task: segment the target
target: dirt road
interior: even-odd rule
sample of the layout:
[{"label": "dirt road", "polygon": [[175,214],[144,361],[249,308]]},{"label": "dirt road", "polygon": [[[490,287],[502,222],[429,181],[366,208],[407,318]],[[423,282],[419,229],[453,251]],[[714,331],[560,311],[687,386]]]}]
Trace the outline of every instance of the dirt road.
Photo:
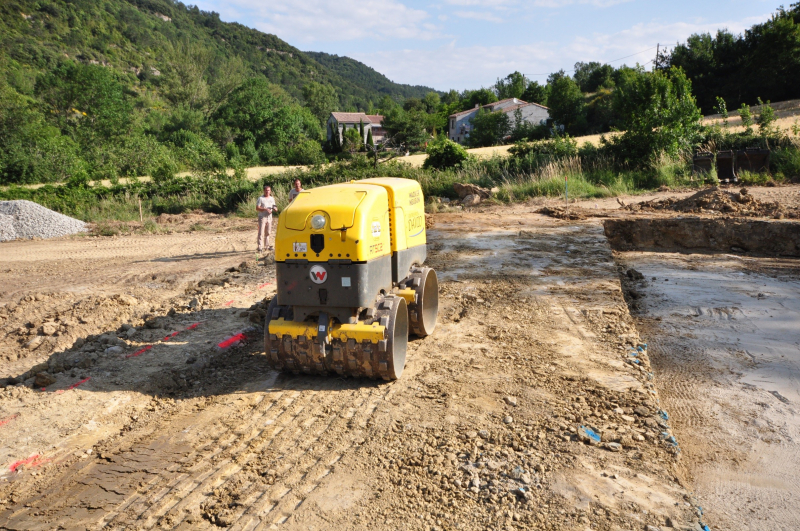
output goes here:
[{"label": "dirt road", "polygon": [[621,291],[619,267],[603,233],[602,217],[569,223],[535,214],[535,207],[524,205],[437,216],[429,235],[430,263],[440,273],[442,308],[436,334],[410,343],[409,361],[402,379],[392,383],[275,374],[265,365],[260,338],[264,301],[274,294],[274,268],[253,261],[252,231],[4,243],[0,271],[5,293],[0,301],[0,378],[14,377],[0,393],[0,529],[104,528],[123,529],[521,529],[698,529],[701,502],[690,494],[697,476],[687,473],[685,443],[664,417],[659,375],[650,362]]}]

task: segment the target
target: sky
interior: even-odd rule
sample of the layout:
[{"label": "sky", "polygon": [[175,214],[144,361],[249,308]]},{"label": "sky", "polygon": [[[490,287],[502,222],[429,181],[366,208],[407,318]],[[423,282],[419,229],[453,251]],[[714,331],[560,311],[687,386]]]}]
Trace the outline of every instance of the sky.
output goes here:
[{"label": "sky", "polygon": [[236,22],[275,35],[303,51],[318,51],[351,57],[368,65],[398,83],[429,86],[441,91],[487,87],[516,70],[543,83],[549,73],[563,69],[569,74],[577,61],[609,62],[615,67],[622,64],[651,66],[658,45],[672,47],[694,33],[713,32],[723,27],[734,33],[741,33],[752,25],[767,20],[780,4],[779,0],[730,0],[726,1],[674,0],[667,2],[650,0],[270,0],[198,0],[196,5],[203,10],[219,12],[223,21]]}]

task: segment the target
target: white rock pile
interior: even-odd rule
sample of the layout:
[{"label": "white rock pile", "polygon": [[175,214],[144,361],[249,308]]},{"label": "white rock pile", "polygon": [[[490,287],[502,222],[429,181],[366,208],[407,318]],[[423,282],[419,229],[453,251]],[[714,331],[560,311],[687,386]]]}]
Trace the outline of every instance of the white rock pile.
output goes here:
[{"label": "white rock pile", "polygon": [[86,224],[79,220],[58,213],[33,202],[24,200],[16,200],[14,201],[0,201],[0,241],[8,241],[16,239],[25,239],[40,238],[45,239],[69,235],[87,231]]}]

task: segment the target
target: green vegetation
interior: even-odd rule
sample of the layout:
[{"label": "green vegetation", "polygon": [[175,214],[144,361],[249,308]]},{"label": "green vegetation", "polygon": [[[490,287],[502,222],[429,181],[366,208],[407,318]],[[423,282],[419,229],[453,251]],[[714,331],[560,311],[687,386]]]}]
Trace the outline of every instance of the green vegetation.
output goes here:
[{"label": "green vegetation", "polygon": [[[739,105],[745,132],[733,134],[723,127],[701,127],[700,110],[713,83],[703,54],[704,38],[692,39],[652,72],[636,67],[577,62],[572,77],[562,71],[551,74],[543,86],[514,71],[490,88],[442,93],[393,83],[359,62],[321,53],[302,53],[271,35],[220,21],[218,15],[170,0],[13,0],[0,5],[0,185],[0,199],[28,199],[85,221],[138,221],[140,200],[146,217],[199,209],[251,218],[262,184],[271,183],[280,207],[284,206],[292,178],[299,177],[307,187],[377,176],[395,176],[419,180],[426,196],[453,196],[452,183],[467,182],[499,189],[498,201],[518,201],[534,195],[560,195],[568,178],[572,197],[599,197],[667,186],[694,186],[716,181],[715,175],[692,176],[693,151],[768,147],[772,152],[769,175],[745,174],[742,179],[755,184],[800,177],[800,153],[797,142],[776,130],[774,109],[759,97],[784,98],[774,83],[740,101],[730,97],[733,85],[715,88],[710,101],[726,120],[728,105]],[[449,115],[511,97],[550,106],[551,119],[547,125],[526,124],[520,116],[482,110],[475,115],[469,143],[477,147],[517,141],[507,158],[476,159],[445,137]],[[794,72],[796,29],[797,4],[741,37],[754,46],[741,52],[754,60],[767,40],[778,44],[784,72]],[[326,142],[325,121],[332,110],[382,113],[389,142],[377,147],[363,123]],[[310,166],[251,182],[244,178],[244,167],[266,164]],[[579,145],[571,138],[588,132],[625,131],[603,139],[601,146]],[[413,168],[392,158],[412,150],[429,153],[423,168]],[[721,32],[712,43],[739,46]],[[67,184],[30,189],[18,185],[55,182]],[[88,186],[99,179],[110,179],[112,186]],[[175,177],[182,170],[191,170],[192,177]],[[747,102],[760,104],[754,117]],[[135,180],[135,176],[152,175],[150,182]],[[145,230],[159,230],[156,224],[145,224]],[[745,75],[741,83],[756,83]]]},{"label": "green vegetation", "polygon": [[447,139],[443,139],[430,145],[427,150],[427,157],[423,165],[423,169],[444,169],[459,166],[467,161],[470,157],[465,148],[458,144]]},{"label": "green vegetation", "polygon": [[768,21],[753,26],[741,35],[735,35],[726,30],[719,30],[713,37],[710,33],[692,35],[686,42],[675,47],[670,54],[659,58],[659,65],[681,67],[692,81],[697,100],[704,113],[713,112],[719,96],[732,108],[741,103],[755,104],[759,97],[775,101],[783,101],[800,97],[800,3],[792,3],[788,9],[780,7]]},{"label": "green vegetation", "polygon": [[432,89],[395,84],[368,67],[351,59],[301,52],[273,36],[235,24],[221,22],[218,15],[172,0],[11,0],[0,4],[0,185],[92,180],[147,175],[164,180],[180,170],[211,172],[254,164],[312,164],[325,161],[323,124],[331,110],[372,111],[382,100],[389,106],[406,97],[429,98]]}]

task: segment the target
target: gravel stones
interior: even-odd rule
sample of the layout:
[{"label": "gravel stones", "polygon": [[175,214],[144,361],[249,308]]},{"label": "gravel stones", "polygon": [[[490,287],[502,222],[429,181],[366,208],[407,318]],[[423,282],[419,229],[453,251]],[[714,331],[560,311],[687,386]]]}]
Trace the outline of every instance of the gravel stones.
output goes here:
[{"label": "gravel stones", "polygon": [[86,224],[79,220],[60,214],[31,201],[21,200],[13,201],[0,201],[0,241],[8,241],[16,239],[25,239],[40,238],[45,239],[69,235],[87,231]]},{"label": "gravel stones", "polygon": [[13,217],[9,215],[0,214],[0,241],[9,241],[17,239],[16,231],[13,224]]}]

